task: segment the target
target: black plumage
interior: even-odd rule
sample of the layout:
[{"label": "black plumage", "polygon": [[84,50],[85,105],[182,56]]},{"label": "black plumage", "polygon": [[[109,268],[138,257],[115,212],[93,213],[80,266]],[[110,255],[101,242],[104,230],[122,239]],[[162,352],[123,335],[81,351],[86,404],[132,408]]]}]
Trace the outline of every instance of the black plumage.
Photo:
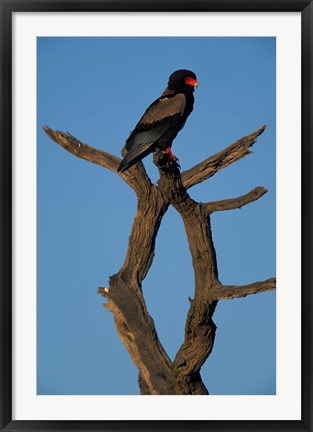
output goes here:
[{"label": "black plumage", "polygon": [[153,152],[158,148],[167,152],[176,161],[176,157],[171,153],[171,146],[174,139],[183,127],[187,118],[193,110],[194,98],[194,88],[198,85],[196,75],[191,71],[182,69],[176,71],[170,75],[167,87],[160,97],[149,106],[135,128],[131,133],[125,144],[126,154],[117,171],[121,172],[126,170],[149,154]]}]

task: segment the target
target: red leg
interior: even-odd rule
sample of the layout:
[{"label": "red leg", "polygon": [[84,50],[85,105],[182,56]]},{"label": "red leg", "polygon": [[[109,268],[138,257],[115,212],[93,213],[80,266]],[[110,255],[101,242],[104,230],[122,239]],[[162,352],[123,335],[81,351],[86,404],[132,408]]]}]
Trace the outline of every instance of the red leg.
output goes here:
[{"label": "red leg", "polygon": [[175,161],[175,162],[179,160],[178,159],[172,152],[170,147],[167,147],[165,151],[166,154],[170,154],[168,155],[172,158],[171,159]]}]

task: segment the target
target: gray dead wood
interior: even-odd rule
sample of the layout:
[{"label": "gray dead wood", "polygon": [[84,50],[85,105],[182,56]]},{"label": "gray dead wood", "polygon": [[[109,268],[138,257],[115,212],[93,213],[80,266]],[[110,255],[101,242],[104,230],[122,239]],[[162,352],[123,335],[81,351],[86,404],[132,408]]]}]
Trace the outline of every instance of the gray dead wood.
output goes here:
[{"label": "gray dead wood", "polygon": [[[239,208],[258,199],[268,191],[263,187],[258,187],[240,197],[205,203],[196,202],[187,194],[187,189],[207,179],[222,169],[251,153],[249,149],[256,141],[259,135],[265,130],[265,126],[239,140],[190,169],[181,173],[175,164],[163,152],[157,151],[154,155],[154,162],[159,169],[160,177],[158,183],[153,185],[141,162],[122,173],[116,172],[121,159],[113,155],[83,143],[68,133],[52,130],[45,125],[44,129],[48,136],[67,151],[80,158],[107,168],[116,173],[134,190],[137,196],[137,210],[128,243],[128,248],[124,262],[118,273],[110,277],[108,288],[99,288],[98,293],[106,298],[105,308],[113,314],[117,331],[139,371],[138,381],[141,394],[148,395],[206,395],[208,391],[201,378],[200,372],[201,368],[213,349],[216,327],[213,321],[213,315],[219,300],[237,298],[275,289],[276,285],[275,278],[242,286],[232,286],[224,285],[219,281],[216,254],[211,231],[210,216],[212,212]],[[161,344],[152,318],[149,314],[142,291],[142,283],[152,263],[155,251],[155,241],[163,217],[169,206],[173,205],[183,220],[191,252],[195,279],[194,299],[190,299],[190,304],[185,327],[185,339],[172,362]]]}]

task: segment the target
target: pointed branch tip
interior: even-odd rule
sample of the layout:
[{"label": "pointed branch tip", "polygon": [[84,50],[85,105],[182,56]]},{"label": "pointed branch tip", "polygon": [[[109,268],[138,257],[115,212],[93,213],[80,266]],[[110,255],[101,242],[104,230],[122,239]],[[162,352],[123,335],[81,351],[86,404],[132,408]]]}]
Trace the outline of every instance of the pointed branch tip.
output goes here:
[{"label": "pointed branch tip", "polygon": [[222,285],[216,288],[212,294],[212,295],[215,300],[232,299],[246,297],[247,295],[256,294],[267,291],[271,291],[276,289],[276,278],[271,278],[266,280],[253,283],[246,285],[238,286],[234,285],[230,286],[226,285]]},{"label": "pointed branch tip", "polygon": [[238,197],[222,200],[211,202],[204,204],[204,207],[208,213],[212,213],[216,211],[220,211],[238,209],[248,204],[257,200],[269,191],[262,186],[260,186],[255,188],[246,194]]},{"label": "pointed branch tip", "polygon": [[264,125],[248,135],[246,135],[224,149],[187,170],[182,173],[182,178],[185,188],[187,189],[206,180],[215,174],[220,170],[252,153],[250,149],[255,143],[259,137],[268,126]]},{"label": "pointed branch tip", "polygon": [[108,295],[109,289],[105,287],[99,287],[97,293],[106,298],[108,298]]}]

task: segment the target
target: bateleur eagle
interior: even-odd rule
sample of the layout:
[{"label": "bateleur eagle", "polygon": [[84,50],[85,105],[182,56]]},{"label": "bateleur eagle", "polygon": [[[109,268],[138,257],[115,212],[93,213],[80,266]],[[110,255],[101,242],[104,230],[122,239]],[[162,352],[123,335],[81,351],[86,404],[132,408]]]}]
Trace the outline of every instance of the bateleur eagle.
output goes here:
[{"label": "bateleur eagle", "polygon": [[154,152],[158,148],[168,153],[171,158],[176,161],[178,159],[171,153],[171,146],[174,139],[182,128],[193,109],[194,99],[194,88],[198,86],[196,75],[191,71],[182,69],[176,71],[170,75],[167,87],[160,97],[149,106],[135,128],[131,133],[125,144],[126,155],[119,165],[118,172],[122,172],[126,170],[149,154]]}]

